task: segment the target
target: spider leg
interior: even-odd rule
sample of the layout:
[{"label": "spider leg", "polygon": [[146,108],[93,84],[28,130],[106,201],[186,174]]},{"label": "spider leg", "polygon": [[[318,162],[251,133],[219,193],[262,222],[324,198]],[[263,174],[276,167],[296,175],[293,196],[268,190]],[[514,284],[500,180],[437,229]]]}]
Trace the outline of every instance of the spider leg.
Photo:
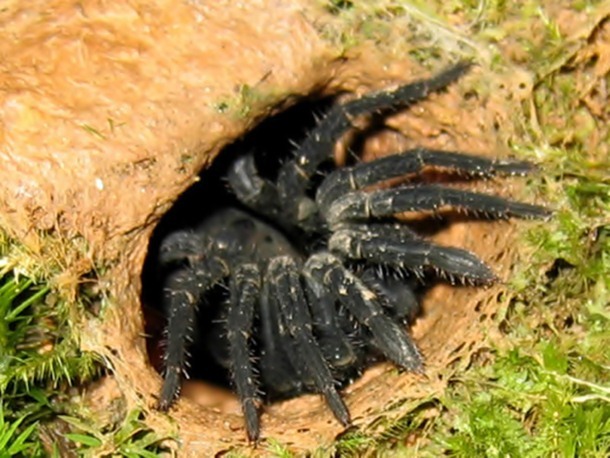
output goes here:
[{"label": "spider leg", "polygon": [[[163,304],[165,305],[168,322],[166,329],[167,341],[164,357],[164,366],[163,383],[158,404],[160,410],[165,411],[169,409],[179,392],[183,373],[185,369],[188,350],[188,345],[192,340],[194,329],[196,310],[201,294],[218,281],[229,274],[228,265],[219,257],[212,255],[204,256],[200,254],[205,252],[205,246],[198,246],[195,253],[191,252],[186,259],[186,264],[174,268],[167,276],[163,291]],[[172,244],[175,239],[170,239],[168,243]],[[166,248],[162,243],[161,252]]]},{"label": "spider leg", "polygon": [[264,275],[260,306],[260,324],[261,332],[260,337],[261,347],[260,358],[261,376],[272,395],[281,397],[302,392],[303,374],[300,367],[294,367],[287,356],[295,351],[295,345],[287,331],[285,321],[280,308],[280,302],[271,289],[271,285],[274,280],[268,269]]},{"label": "spider leg", "polygon": [[351,191],[355,191],[388,179],[419,173],[427,167],[432,167],[446,169],[457,172],[465,176],[474,176],[484,178],[489,178],[496,175],[524,175],[530,172],[535,166],[531,163],[522,161],[500,160],[492,160],[459,152],[453,152],[423,148],[416,148],[349,167],[335,170],[324,179],[316,193],[316,201],[319,207],[325,209],[329,207],[331,203],[341,196]]},{"label": "spider leg", "polygon": [[185,262],[195,262],[201,258],[206,241],[196,232],[188,230],[180,230],[169,234],[164,238],[159,248],[158,257],[158,265],[163,268],[176,263]]},{"label": "spider leg", "polygon": [[419,371],[422,367],[422,360],[418,350],[405,329],[384,313],[383,306],[377,294],[369,288],[358,277],[347,270],[343,265],[340,259],[331,253],[323,252],[311,256],[306,263],[304,270],[307,274],[321,282],[328,287],[339,301],[347,307],[360,323],[369,329],[379,350],[388,358],[407,370]]},{"label": "spider leg", "polygon": [[260,273],[258,267],[254,264],[245,264],[240,266],[232,276],[230,284],[230,301],[227,316],[227,338],[229,343],[230,369],[235,387],[242,406],[249,441],[257,441],[260,433],[258,409],[260,402],[257,392],[258,384],[249,351],[249,339],[252,332],[254,308],[260,293]]},{"label": "spider leg", "polygon": [[405,231],[400,225],[385,225],[380,224],[361,227],[356,225],[348,225],[338,230],[331,236],[328,246],[330,251],[351,259],[364,259],[380,265],[386,264],[415,271],[416,273],[423,267],[433,267],[453,281],[455,277],[470,283],[481,285],[493,283],[497,278],[489,267],[470,252],[457,248],[436,245]]},{"label": "spider leg", "polygon": [[420,311],[420,304],[411,286],[404,278],[400,278],[395,275],[383,273],[374,267],[367,267],[359,276],[364,283],[381,297],[384,298],[383,305],[390,310],[394,317],[399,320],[405,320],[411,324]]},{"label": "spider leg", "polygon": [[235,195],[242,203],[268,217],[275,219],[280,212],[278,205],[279,200],[277,190],[274,184],[267,180],[261,177],[256,167],[255,161],[253,153],[249,153],[236,159],[232,164],[228,171],[228,181],[231,188]]},{"label": "spider leg", "polygon": [[510,200],[497,196],[444,187],[435,185],[419,185],[415,186],[406,186],[369,192],[359,191],[349,193],[339,198],[328,207],[324,213],[330,227],[337,227],[341,222],[384,217],[403,212],[423,210],[438,211],[445,207],[450,207],[473,214],[481,214],[494,219],[506,219],[510,217],[529,218],[542,218],[551,214],[548,210],[539,206]]},{"label": "spider leg", "polygon": [[382,110],[408,106],[426,98],[432,93],[442,90],[465,74],[472,65],[468,62],[460,62],[451,66],[435,76],[401,86],[394,90],[375,93],[333,107],[317,126],[298,147],[293,159],[283,164],[278,174],[277,185],[278,196],[283,212],[292,221],[303,221],[312,214],[303,210],[311,206],[306,195],[311,178],[322,163],[333,158],[334,147],[336,143],[352,126],[352,118]]},{"label": "spider leg", "polygon": [[316,339],[326,360],[329,361],[332,367],[340,370],[350,366],[356,361],[357,357],[349,340],[343,331],[338,321],[337,311],[335,306],[336,302],[335,297],[328,292],[322,284],[315,279],[305,274],[306,290],[307,297],[312,316],[313,327]]},{"label": "spider leg", "polygon": [[272,288],[272,294],[280,300],[280,307],[290,334],[296,343],[297,351],[288,353],[295,366],[302,365],[313,380],[316,387],[325,398],[327,403],[337,419],[345,426],[349,425],[350,421],[349,411],[336,388],[329,366],[322,353],[313,335],[312,327],[312,320],[301,281],[301,277],[298,266],[292,258],[284,256],[275,258],[269,264],[269,271],[273,279]]}]

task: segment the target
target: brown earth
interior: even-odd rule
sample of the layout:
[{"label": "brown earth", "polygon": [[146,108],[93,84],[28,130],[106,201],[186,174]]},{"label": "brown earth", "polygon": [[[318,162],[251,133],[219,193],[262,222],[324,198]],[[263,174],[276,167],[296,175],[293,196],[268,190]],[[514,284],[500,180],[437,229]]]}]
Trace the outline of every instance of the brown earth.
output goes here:
[{"label": "brown earth", "polygon": [[[344,52],[320,32],[335,19],[328,12],[306,1],[197,2],[143,1],[126,2],[39,0],[24,5],[10,1],[1,11],[0,72],[0,225],[17,239],[36,247],[57,239],[64,241],[73,261],[66,268],[73,278],[96,268],[111,300],[102,320],[83,321],[82,348],[99,353],[113,369],[113,377],[96,388],[96,392],[115,386],[130,406],[153,407],[161,379],[147,361],[140,303],[140,275],[149,237],[159,219],[220,150],[265,117],[315,90],[330,94],[342,91],[359,93],[431,74],[406,55],[410,46],[404,37],[399,55],[366,40]],[[377,417],[398,418],[407,411],[410,403],[442,392],[451,362],[466,359],[480,344],[501,287],[477,290],[439,286],[430,293],[425,304],[426,313],[413,330],[427,361],[426,377],[398,373],[387,365],[376,366],[345,392],[356,425],[370,425]],[[415,144],[495,155],[504,155],[503,140],[510,135],[505,122],[516,94],[530,94],[531,76],[513,69],[509,78],[488,75],[484,64],[445,94],[434,95],[411,111],[395,115],[387,122],[405,136],[387,130],[367,143],[369,155],[384,154]],[[197,389],[190,388],[193,397],[184,396],[167,417],[150,409],[146,422],[162,434],[178,431],[180,456],[210,456],[246,443],[243,422],[234,398],[222,403],[214,393],[195,403]],[[307,396],[269,407],[263,417],[263,438],[274,438],[298,452],[329,444],[342,430],[318,396]],[[459,222],[437,236],[438,242],[471,249],[493,266],[501,278],[506,278],[515,258],[512,223]],[[507,194],[513,193],[507,182],[501,186],[486,185]]]}]

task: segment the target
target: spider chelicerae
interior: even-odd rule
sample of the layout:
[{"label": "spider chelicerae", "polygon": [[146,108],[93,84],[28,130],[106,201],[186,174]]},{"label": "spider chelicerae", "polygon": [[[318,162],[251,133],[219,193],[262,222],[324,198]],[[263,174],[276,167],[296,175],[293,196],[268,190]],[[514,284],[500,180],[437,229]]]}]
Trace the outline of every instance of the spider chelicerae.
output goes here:
[{"label": "spider chelicerae", "polygon": [[[491,219],[544,217],[549,213],[543,207],[435,184],[408,183],[382,189],[376,185],[395,178],[417,175],[431,167],[474,178],[490,178],[497,175],[525,175],[533,169],[531,163],[508,160],[492,160],[463,153],[419,148],[333,170],[319,179],[320,168],[333,163],[335,144],[352,127],[353,118],[405,108],[450,85],[468,71],[471,65],[461,61],[432,77],[332,106],[274,173],[260,173],[255,152],[238,155],[229,166],[225,177],[235,201],[233,205],[220,207],[187,228],[170,231],[159,244],[156,260],[163,291],[160,300],[167,318],[163,381],[158,408],[166,411],[178,396],[188,357],[189,346],[196,332],[198,307],[218,310],[207,340],[214,359],[227,370],[243,410],[248,438],[255,442],[260,435],[259,412],[264,399],[290,396],[308,391],[321,393],[338,421],[348,426],[351,416],[338,390],[380,356],[409,371],[422,371],[422,358],[407,329],[419,307],[410,277],[421,277],[429,271],[449,280],[476,285],[487,285],[497,280],[491,269],[473,254],[462,249],[437,245],[419,235],[394,216],[406,212],[438,212],[447,207]],[[218,306],[208,297],[220,284],[226,291]]]}]

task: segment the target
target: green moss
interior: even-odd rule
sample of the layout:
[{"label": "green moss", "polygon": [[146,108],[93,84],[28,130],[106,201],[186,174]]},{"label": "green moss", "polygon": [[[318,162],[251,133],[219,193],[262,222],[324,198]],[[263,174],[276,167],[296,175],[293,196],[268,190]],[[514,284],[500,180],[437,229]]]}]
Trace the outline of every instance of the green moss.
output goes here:
[{"label": "green moss", "polygon": [[[86,294],[80,294],[78,303],[69,303],[48,283],[41,278],[35,280],[9,267],[9,253],[22,253],[18,246],[3,245],[2,249],[4,272],[0,277],[0,457],[19,456],[64,456],[65,450],[55,443],[71,441],[70,452],[78,451],[79,456],[117,456],[146,457],[159,456],[161,439],[144,426],[141,412],[121,413],[116,424],[101,424],[96,422],[73,397],[72,386],[82,386],[100,375],[103,369],[95,355],[79,351],[78,330],[74,317],[77,307],[79,316],[87,316]],[[71,413],[70,418],[61,415]]]},{"label": "green moss", "polygon": [[269,87],[264,84],[265,76],[257,85],[241,84],[237,86],[234,93],[223,98],[213,103],[212,108],[220,114],[223,114],[237,120],[242,120],[249,119],[254,112],[260,112],[263,108],[268,110],[270,105],[277,103],[281,100],[281,94],[273,88]]},{"label": "green moss", "polygon": [[62,325],[62,308],[46,302],[51,287],[37,284],[26,276],[7,273],[0,278],[0,441],[11,445],[4,456],[10,456],[28,453],[28,456],[38,456],[42,451],[42,445],[36,433],[38,425],[53,415],[50,399],[60,386],[87,379],[94,371],[93,358],[82,354]]}]

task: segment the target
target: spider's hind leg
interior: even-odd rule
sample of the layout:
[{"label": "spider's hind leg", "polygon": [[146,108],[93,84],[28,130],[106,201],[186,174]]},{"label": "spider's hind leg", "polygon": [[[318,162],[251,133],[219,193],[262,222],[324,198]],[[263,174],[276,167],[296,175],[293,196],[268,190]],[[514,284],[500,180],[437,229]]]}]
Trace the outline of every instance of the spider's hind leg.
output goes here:
[{"label": "spider's hind leg", "polygon": [[455,151],[432,150],[420,147],[355,165],[351,167],[337,169],[327,176],[318,189],[316,195],[316,201],[322,212],[327,211],[331,204],[340,197],[352,191],[357,191],[393,178],[404,177],[422,172],[427,166],[451,171],[469,177],[490,178],[497,175],[524,176],[534,168],[533,164],[524,161],[508,160],[493,160]]}]

